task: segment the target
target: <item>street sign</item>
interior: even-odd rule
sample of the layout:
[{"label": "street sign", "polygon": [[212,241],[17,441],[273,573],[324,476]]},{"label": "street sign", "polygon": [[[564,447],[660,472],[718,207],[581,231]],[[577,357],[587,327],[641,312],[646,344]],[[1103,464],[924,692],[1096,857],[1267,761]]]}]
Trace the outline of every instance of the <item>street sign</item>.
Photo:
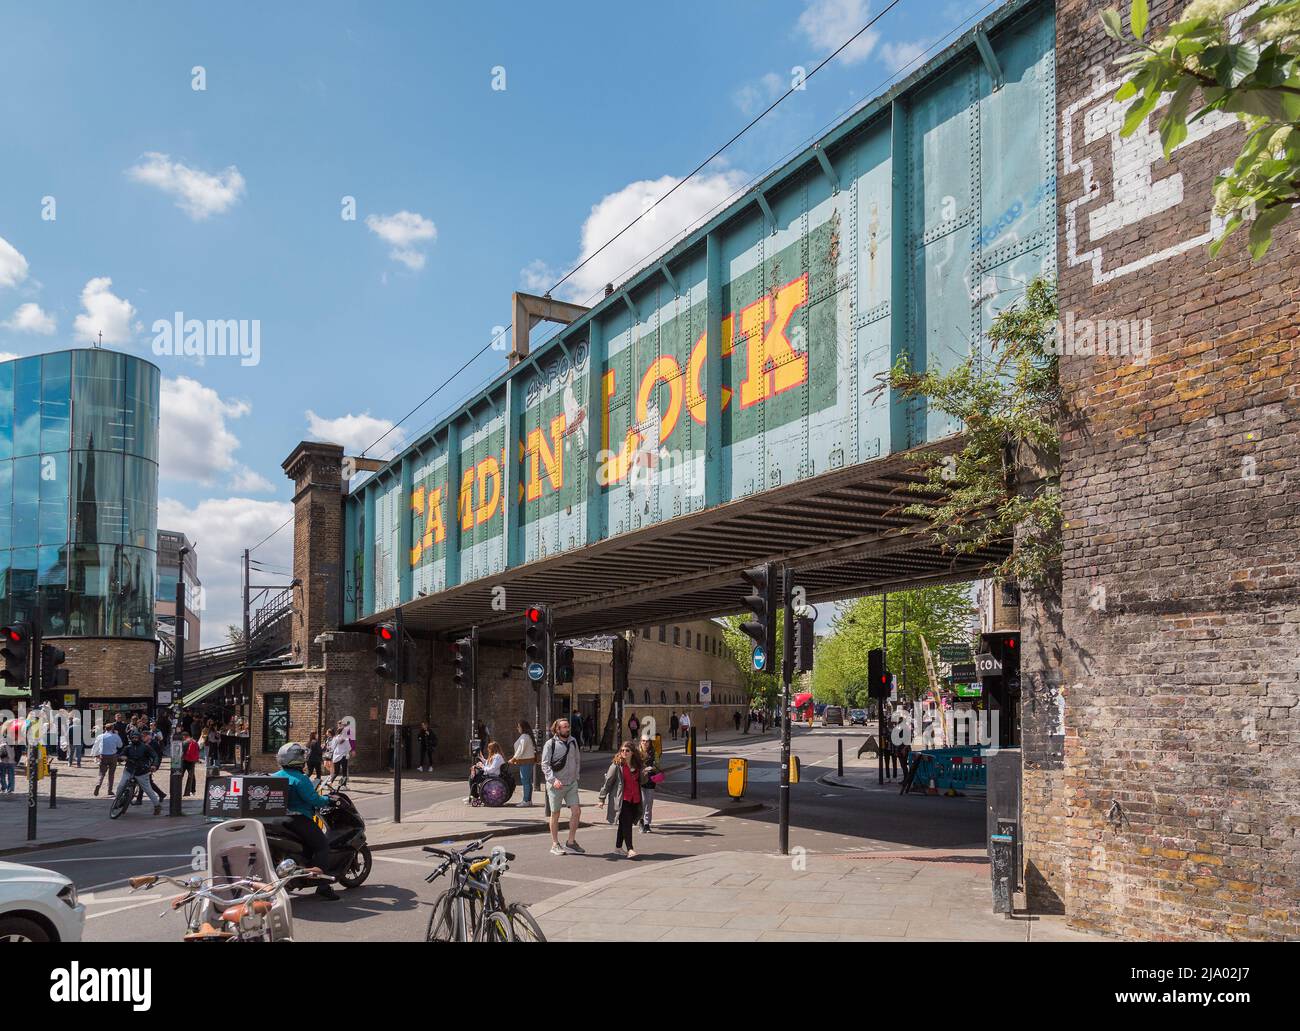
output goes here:
[{"label": "street sign", "polygon": [[403,725],[404,705],[404,699],[389,699],[387,702],[387,710],[385,724],[389,726],[399,726]]},{"label": "street sign", "polygon": [[711,690],[712,684],[711,680],[701,680],[699,683],[699,698],[702,705],[708,706],[711,702]]},{"label": "street sign", "polygon": [[1003,668],[1001,663],[992,655],[988,653],[982,653],[975,656],[974,662],[977,673],[982,677],[988,675],[996,675],[1001,673]]},{"label": "street sign", "polygon": [[541,681],[545,675],[545,667],[539,662],[532,662],[527,665],[526,669],[528,677],[535,682]]},{"label": "street sign", "polygon": [[954,664],[951,668],[950,678],[956,683],[972,683],[978,679],[978,674],[975,663],[971,662],[970,663]]},{"label": "street sign", "polygon": [[763,648],[760,646],[753,649],[752,656],[752,660],[754,671],[763,672],[767,667],[767,660],[766,653]]},{"label": "street sign", "polygon": [[939,644],[939,657],[941,662],[950,664],[957,663],[967,663],[971,661],[971,648],[969,644],[959,643]]}]

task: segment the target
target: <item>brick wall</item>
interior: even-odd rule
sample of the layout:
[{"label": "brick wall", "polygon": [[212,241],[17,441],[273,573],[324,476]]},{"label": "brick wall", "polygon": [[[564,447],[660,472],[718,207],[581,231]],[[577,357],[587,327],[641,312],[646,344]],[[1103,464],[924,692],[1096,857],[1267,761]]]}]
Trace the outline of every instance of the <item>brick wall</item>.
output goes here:
[{"label": "brick wall", "polygon": [[[1062,439],[1062,487],[1066,524],[1061,598],[1037,598],[1026,605],[1025,838],[1031,900],[1063,907],[1076,925],[1145,937],[1282,939],[1300,936],[1300,795],[1300,441],[1300,284],[1296,218],[1285,225],[1265,261],[1252,265],[1239,236],[1212,262],[1205,251],[1213,174],[1231,162],[1241,131],[1209,123],[1165,163],[1151,137],[1117,140],[1119,108],[1106,106],[1119,47],[1101,33],[1096,0],[1059,0],[1057,30],[1059,276],[1061,308],[1079,319],[1151,320],[1150,360],[1078,355],[1062,359],[1062,379],[1072,411]],[[1184,4],[1154,3],[1152,25],[1157,32]]]},{"label": "brick wall", "polygon": [[154,674],[149,667],[156,661],[157,645],[155,641],[108,638],[47,638],[45,642],[56,645],[65,651],[64,669],[68,672],[68,691],[79,691],[82,705],[98,699],[154,698]]}]

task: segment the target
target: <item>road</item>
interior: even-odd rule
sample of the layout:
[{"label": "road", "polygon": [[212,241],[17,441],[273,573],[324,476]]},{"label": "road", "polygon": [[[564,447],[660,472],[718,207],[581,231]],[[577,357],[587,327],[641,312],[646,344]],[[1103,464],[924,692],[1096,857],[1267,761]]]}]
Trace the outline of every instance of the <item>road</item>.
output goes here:
[{"label": "road", "polygon": [[[793,749],[802,760],[802,783],[792,786],[790,845],[814,852],[892,851],[911,848],[976,847],[982,843],[984,812],[980,798],[899,797],[896,787],[862,790],[828,787],[816,779],[835,770],[836,737],[844,737],[846,756],[852,756],[866,733],[859,728],[797,729]],[[125,878],[146,873],[187,874],[208,829],[202,825],[180,831],[54,850],[23,860],[63,872],[75,881],[88,909],[85,939],[91,941],[177,941],[183,931],[182,918],[167,907],[168,892],[129,893]],[[639,840],[640,863],[652,863],[720,850],[775,851],[777,845],[776,804],[779,788],[779,738],[771,735],[723,744],[701,744],[698,765],[699,800],[722,809],[735,805],[725,795],[726,760],[736,754],[750,759],[750,784],[745,803],[764,802],[764,810],[663,825]],[[318,901],[309,895],[295,896],[296,937],[310,941],[420,940],[427,924],[429,904],[442,888],[423,882],[432,865],[418,847],[376,852],[372,878],[337,902]],[[509,898],[533,903],[622,869],[631,861],[613,854],[613,830],[602,825],[581,831],[588,855],[551,856],[546,834],[513,835],[493,840],[518,855],[505,881]],[[462,794],[462,783],[404,783],[404,810]],[[690,768],[684,765],[670,773],[659,797],[690,798]],[[392,795],[375,795],[358,800],[369,821],[391,818]],[[688,761],[675,752],[668,757],[669,766]]]}]

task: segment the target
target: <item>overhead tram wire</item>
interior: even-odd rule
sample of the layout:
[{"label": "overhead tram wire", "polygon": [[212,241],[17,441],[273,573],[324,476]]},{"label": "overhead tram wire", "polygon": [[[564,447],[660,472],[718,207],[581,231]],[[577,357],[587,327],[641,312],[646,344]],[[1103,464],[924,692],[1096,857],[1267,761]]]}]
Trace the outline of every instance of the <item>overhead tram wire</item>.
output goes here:
[{"label": "overhead tram wire", "polygon": [[[546,293],[548,297],[556,290],[597,256],[637,224],[683,185],[705,168],[797,90],[791,86],[729,139],[615,234],[561,277]],[[363,456],[404,423],[463,372],[476,360],[493,347],[497,340],[513,327],[507,326],[504,330],[480,349],[462,366],[361,452]],[[807,73],[803,79],[805,83],[902,2],[902,0],[890,0],[886,7]],[[263,545],[293,521],[292,517],[256,545],[250,551]]]}]

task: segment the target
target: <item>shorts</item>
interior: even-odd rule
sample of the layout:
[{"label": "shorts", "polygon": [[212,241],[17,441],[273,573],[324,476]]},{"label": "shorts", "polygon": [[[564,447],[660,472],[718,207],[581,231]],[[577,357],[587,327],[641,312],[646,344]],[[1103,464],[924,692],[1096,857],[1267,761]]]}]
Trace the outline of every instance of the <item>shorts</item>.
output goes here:
[{"label": "shorts", "polygon": [[557,790],[548,783],[546,788],[551,811],[557,811],[567,804],[571,809],[579,806],[579,788],[576,781]]}]

